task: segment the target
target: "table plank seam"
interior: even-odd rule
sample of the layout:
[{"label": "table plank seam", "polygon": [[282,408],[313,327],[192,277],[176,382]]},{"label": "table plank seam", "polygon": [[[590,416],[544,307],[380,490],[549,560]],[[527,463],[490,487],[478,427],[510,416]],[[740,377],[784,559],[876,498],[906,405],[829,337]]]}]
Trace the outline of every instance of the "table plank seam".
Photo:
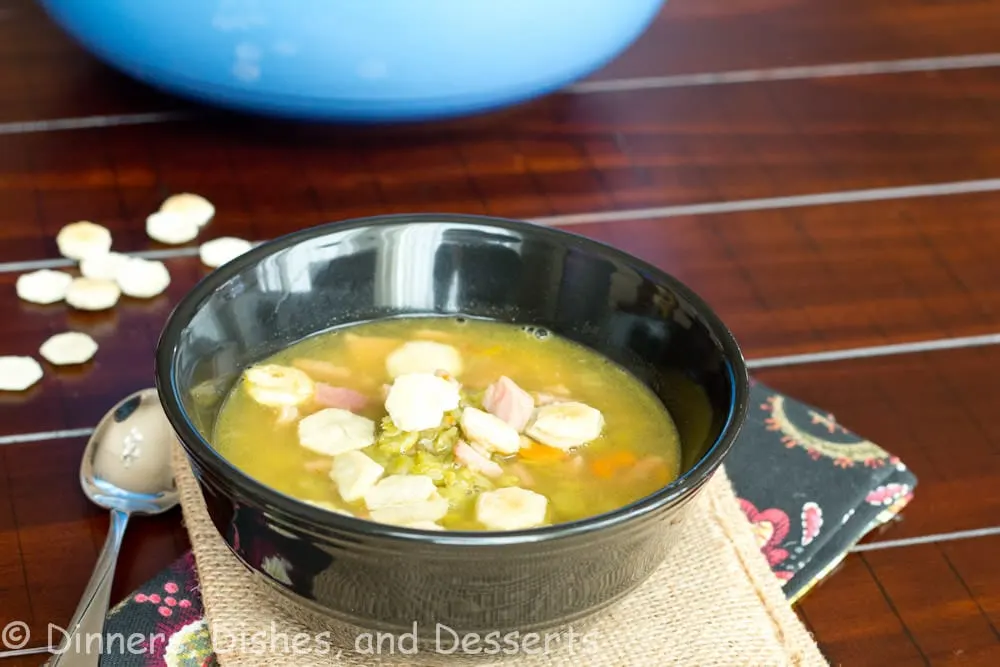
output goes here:
[{"label": "table plank seam", "polygon": [[892,540],[885,540],[855,545],[850,551],[859,554],[872,551],[900,548],[930,544],[935,544],[1000,535],[1000,525],[989,527],[943,533],[938,533]]},{"label": "table plank seam", "polygon": [[904,343],[862,347],[754,359],[748,359],[747,363],[751,370],[850,360],[864,359],[939,351],[992,346],[1000,343],[1000,334],[987,334],[974,336],[947,338]]},{"label": "table plank seam", "polygon": [[80,437],[88,437],[92,434],[94,429],[87,427],[88,428],[65,429],[41,432],[27,433],[15,435],[0,436],[0,446],[6,445],[23,444],[40,441],[53,440],[70,439]]},{"label": "table plank seam", "polygon": [[10,650],[0,651],[0,660],[13,658],[52,653],[59,648],[57,645],[46,645],[44,646],[32,647]]},{"label": "table plank seam", "polygon": [[862,554],[860,559],[868,571],[875,585],[892,613],[898,621],[903,632],[918,653],[924,663],[927,667],[931,667],[931,661],[917,641],[915,636],[903,619],[900,613],[885,587],[879,579],[871,565]]},{"label": "table plank seam", "polygon": [[874,346],[860,347],[809,353],[752,359],[746,361],[751,370],[857,359],[873,358],[889,356],[989,346],[1000,344],[1000,333],[944,338],[912,342]]},{"label": "table plank seam", "polygon": [[989,615],[982,606],[978,599],[968,584],[953,563],[944,550],[938,544],[937,549],[949,569],[960,584],[970,599],[975,605],[978,611],[991,630],[999,642],[1000,640],[1000,631],[993,622]]},{"label": "table plank seam", "polygon": [[632,221],[661,218],[781,209],[840,204],[992,192],[1000,191],[1000,178],[983,179],[879,188],[846,190],[798,195],[743,199],[609,211],[559,215],[532,219],[536,223],[557,226],[593,224],[627,220]]},{"label": "table plank seam", "polygon": [[[556,227],[709,215],[882,201],[1000,192],[1000,178],[973,180],[867,189],[848,190],[774,197],[742,199],[689,204],[546,216],[525,219],[536,224]],[[19,272],[47,268],[71,267],[76,263],[62,257],[46,259],[0,262],[0,273]],[[136,256],[154,259],[165,259],[198,255],[198,247],[182,247],[126,253]]]},{"label": "table plank seam", "polygon": [[[34,620],[34,603],[32,599],[25,559],[21,536],[21,529],[18,523],[17,513],[13,495],[10,495],[9,502],[11,519],[17,544],[19,568],[21,579],[24,589],[27,602],[29,616],[31,620]],[[10,475],[5,459],[2,466],[6,486],[10,487]],[[19,619],[23,621],[26,619]]]},{"label": "table plank seam", "polygon": [[967,55],[834,63],[785,67],[751,69],[600,80],[579,82],[568,87],[565,92],[575,94],[587,94],[709,86],[799,80],[956,70],[993,68],[1000,66],[1000,53],[980,53]]},{"label": "table plank seam", "polygon": [[[969,285],[958,273],[942,252],[938,245],[933,242],[926,234],[924,230],[915,225],[914,229],[919,229],[917,237],[933,258],[936,264],[953,283],[958,286],[962,293],[970,298],[974,298],[974,291]],[[997,320],[996,314],[989,310],[980,300],[976,300],[976,305],[983,318],[984,322],[993,322]],[[913,218],[905,211],[900,215],[909,222]],[[970,247],[978,247],[973,238],[968,238]],[[914,287],[914,293],[920,292],[919,288]],[[920,296],[921,303],[925,303],[924,297]],[[913,284],[908,280],[907,281],[908,286]]]},{"label": "table plank seam", "polygon": [[[581,95],[755,83],[927,72],[985,69],[1000,67],[1000,53],[980,53],[966,55],[833,63],[788,67],[750,69],[585,81],[570,85],[558,94]],[[166,123],[193,119],[200,115],[195,111],[160,110],[142,113],[97,115],[36,120],[0,122],[0,136],[5,135],[92,129],[129,125]]]},{"label": "table plank seam", "polygon": [[0,122],[0,136],[59,131],[94,129],[132,125],[164,123],[191,119],[195,117],[193,113],[177,111],[157,111],[143,113],[83,116],[41,120],[17,121]]}]

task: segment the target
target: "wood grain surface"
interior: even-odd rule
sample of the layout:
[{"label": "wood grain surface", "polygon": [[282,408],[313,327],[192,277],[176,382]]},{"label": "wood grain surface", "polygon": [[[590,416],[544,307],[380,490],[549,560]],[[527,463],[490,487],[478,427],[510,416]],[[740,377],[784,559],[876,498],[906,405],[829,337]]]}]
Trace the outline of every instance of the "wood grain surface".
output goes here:
[{"label": "wood grain surface", "polygon": [[[206,271],[189,248],[166,249],[147,240],[142,222],[168,193],[196,190],[216,203],[219,213],[200,240],[230,234],[261,241],[304,226],[384,212],[425,211],[469,212],[533,219],[613,244],[670,271],[705,297],[733,329],[762,382],[834,413],[842,423],[902,458],[920,477],[916,498],[899,519],[870,536],[797,608],[832,663],[840,665],[998,665],[1000,661],[1000,424],[996,418],[1000,346],[1000,64],[1000,0],[671,0],[643,38],[607,68],[563,93],[491,115],[426,126],[354,129],[259,121],[203,109],[146,89],[83,54],[30,0],[0,1],[0,321],[0,354],[34,354],[45,337],[71,327],[97,338],[102,353],[82,370],[52,372],[26,395],[0,394],[0,625],[25,619],[38,646],[45,645],[45,627],[69,620],[107,531],[107,518],[80,493],[76,472],[85,438],[70,429],[87,429],[124,394],[151,384],[152,350],[169,309]],[[78,219],[94,219],[114,231],[116,250],[167,251],[172,283],[166,294],[147,303],[126,299],[110,314],[84,314],[19,302],[12,287],[21,271],[60,264],[53,236],[62,225]],[[131,525],[115,582],[117,600],[188,548],[178,512]],[[0,658],[0,665],[39,665],[40,657]],[[829,351],[843,351],[844,359],[823,360]],[[177,111],[182,117],[135,116]]]}]

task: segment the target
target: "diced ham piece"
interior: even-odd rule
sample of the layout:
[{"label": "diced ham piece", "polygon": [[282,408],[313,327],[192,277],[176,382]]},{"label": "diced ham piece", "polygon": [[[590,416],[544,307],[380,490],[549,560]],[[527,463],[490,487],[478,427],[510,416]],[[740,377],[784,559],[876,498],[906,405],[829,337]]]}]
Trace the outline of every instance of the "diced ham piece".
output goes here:
[{"label": "diced ham piece", "polygon": [[459,441],[454,448],[454,454],[457,461],[474,471],[481,473],[489,477],[498,477],[503,474],[503,470],[498,464],[482,454],[469,444],[463,441]]},{"label": "diced ham piece", "polygon": [[501,376],[498,380],[489,386],[484,393],[483,404],[487,411],[501,419],[519,432],[523,431],[532,416],[535,405],[531,395],[506,376]]},{"label": "diced ham piece", "polygon": [[323,383],[317,383],[315,390],[315,401],[326,408],[337,408],[355,412],[363,409],[367,406],[369,399],[357,391],[347,388],[334,386]]}]

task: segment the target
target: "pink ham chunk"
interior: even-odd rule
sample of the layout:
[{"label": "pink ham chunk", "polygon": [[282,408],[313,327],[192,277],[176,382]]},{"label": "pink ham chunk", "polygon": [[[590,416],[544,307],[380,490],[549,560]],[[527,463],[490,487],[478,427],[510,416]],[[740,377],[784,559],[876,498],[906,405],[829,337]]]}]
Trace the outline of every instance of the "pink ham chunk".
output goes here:
[{"label": "pink ham chunk", "polygon": [[483,399],[483,404],[486,410],[520,432],[524,430],[532,415],[535,406],[533,397],[525,391],[512,380],[506,376],[502,376],[486,389]]},{"label": "pink ham chunk", "polygon": [[474,471],[481,473],[489,477],[498,477],[503,474],[503,470],[498,464],[482,454],[469,444],[463,441],[459,441],[455,446],[453,452],[457,461]]},{"label": "pink ham chunk", "polygon": [[352,389],[334,386],[318,382],[315,386],[315,399],[318,404],[328,408],[337,408],[355,412],[363,409],[368,405],[369,399],[364,395]]}]

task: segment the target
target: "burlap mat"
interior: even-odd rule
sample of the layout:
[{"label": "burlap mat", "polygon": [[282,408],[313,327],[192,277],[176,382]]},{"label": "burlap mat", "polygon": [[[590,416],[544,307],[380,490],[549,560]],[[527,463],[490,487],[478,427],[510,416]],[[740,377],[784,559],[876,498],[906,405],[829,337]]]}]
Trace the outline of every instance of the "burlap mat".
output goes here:
[{"label": "burlap mat", "polygon": [[828,665],[812,639],[789,606],[774,575],[761,554],[724,471],[715,476],[697,502],[683,536],[665,564],[645,584],[586,628],[588,641],[563,642],[542,653],[539,646],[521,646],[517,654],[501,657],[460,657],[462,650],[445,656],[451,645],[405,654],[384,644],[380,655],[360,653],[369,647],[363,630],[341,625],[294,606],[253,577],[224,545],[210,521],[204,501],[180,447],[175,448],[174,464],[185,522],[192,543],[205,611],[221,667],[345,665],[396,665],[449,666],[459,664],[562,665],[577,667],[609,667],[681,665],[688,667],[767,667]]}]

